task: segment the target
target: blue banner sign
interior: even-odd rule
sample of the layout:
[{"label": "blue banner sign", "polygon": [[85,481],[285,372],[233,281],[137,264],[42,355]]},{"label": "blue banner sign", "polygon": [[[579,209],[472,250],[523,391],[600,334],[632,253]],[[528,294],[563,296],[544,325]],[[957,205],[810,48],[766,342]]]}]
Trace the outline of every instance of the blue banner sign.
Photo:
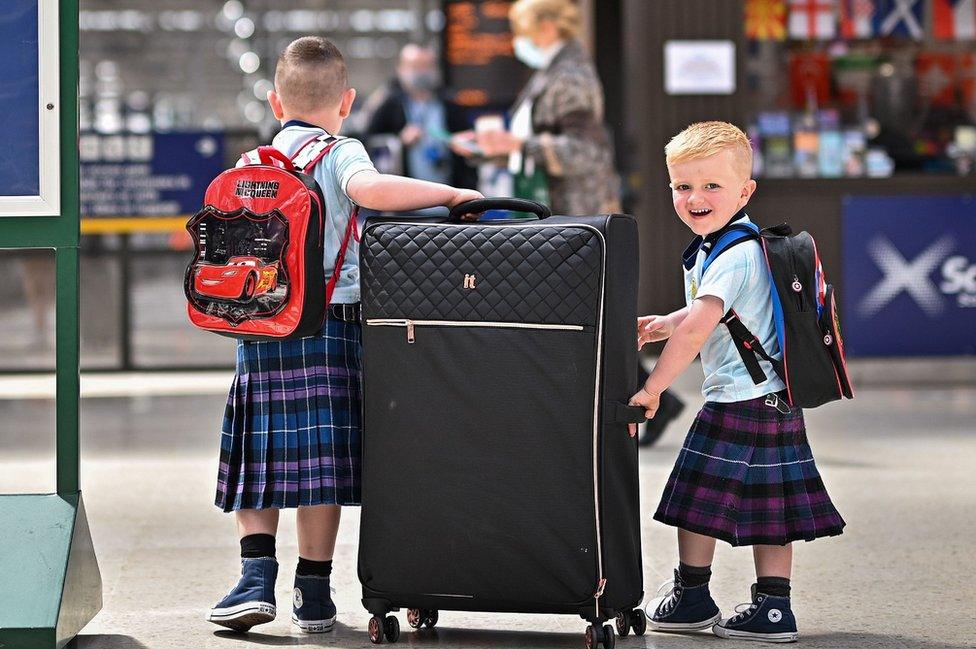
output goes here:
[{"label": "blue banner sign", "polygon": [[210,132],[185,132],[145,134],[84,134],[79,138],[81,193],[81,216],[86,217],[144,216],[172,216],[193,214],[201,208],[206,187],[225,167],[223,134]]},{"label": "blue banner sign", "polygon": [[976,196],[896,196],[878,197],[861,196],[845,198],[843,206],[842,236],[843,246],[843,302],[842,321],[846,346],[852,356],[880,356],[956,355],[976,354]]},{"label": "blue banner sign", "polygon": [[39,137],[39,109],[38,0],[4,0],[0,5],[0,104],[3,108],[3,118],[0,122],[0,182],[0,193],[4,196],[36,196],[40,194]]}]

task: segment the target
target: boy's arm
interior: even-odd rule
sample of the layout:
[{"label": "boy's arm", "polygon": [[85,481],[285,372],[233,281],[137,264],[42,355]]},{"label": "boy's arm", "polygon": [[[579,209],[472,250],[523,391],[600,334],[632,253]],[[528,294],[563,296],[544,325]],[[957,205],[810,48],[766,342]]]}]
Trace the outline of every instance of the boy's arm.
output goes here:
[{"label": "boy's arm", "polygon": [[[660,395],[688,366],[697,356],[708,337],[719,323],[725,312],[723,301],[717,297],[707,295],[696,299],[688,309],[687,314],[675,329],[654,368],[641,390],[631,397],[630,404],[644,406],[647,418],[652,418],[658,409]],[[636,426],[631,425],[631,437],[636,433]]]},{"label": "boy's arm", "polygon": [[438,206],[452,207],[463,202],[483,198],[482,193],[472,190],[455,188],[448,185],[387,174],[381,174],[371,170],[365,170],[355,174],[349,179],[346,191],[349,197],[360,206],[380,211],[406,211]]},{"label": "boy's arm", "polygon": [[687,306],[664,316],[652,315],[638,317],[637,324],[637,347],[639,351],[648,342],[656,342],[668,339],[688,315],[689,308]]}]

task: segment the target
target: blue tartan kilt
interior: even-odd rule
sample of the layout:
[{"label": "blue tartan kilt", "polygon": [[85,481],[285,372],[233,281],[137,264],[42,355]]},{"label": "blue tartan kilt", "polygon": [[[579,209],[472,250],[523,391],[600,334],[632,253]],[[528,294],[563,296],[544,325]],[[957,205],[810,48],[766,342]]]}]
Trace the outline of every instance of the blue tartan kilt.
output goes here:
[{"label": "blue tartan kilt", "polygon": [[359,505],[361,497],[361,324],[328,319],[317,335],[293,340],[238,343],[236,375],[231,386],[223,422],[215,504],[223,510],[287,508],[325,504]]}]

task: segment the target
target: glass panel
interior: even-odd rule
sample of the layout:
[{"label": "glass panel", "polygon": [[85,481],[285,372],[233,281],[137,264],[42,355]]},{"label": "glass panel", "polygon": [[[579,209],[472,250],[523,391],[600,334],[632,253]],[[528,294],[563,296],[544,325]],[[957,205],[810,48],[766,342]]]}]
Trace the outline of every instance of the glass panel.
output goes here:
[{"label": "glass panel", "polygon": [[0,250],[0,276],[6,279],[0,283],[0,325],[4,334],[0,339],[0,371],[15,369],[48,369],[53,371],[55,359],[55,262],[53,250]]},{"label": "glass panel", "polygon": [[[27,493],[52,492],[56,490],[54,379],[52,375],[0,375],[0,493]],[[0,283],[0,327],[4,333],[0,340],[0,370],[18,367],[37,369],[54,366],[54,323],[55,265],[53,250],[0,250],[0,274],[6,281]]]},{"label": "glass panel", "polygon": [[80,258],[80,325],[81,365],[83,369],[118,367],[121,362],[120,334],[121,320],[120,308],[121,300],[121,263],[117,256],[94,245],[91,237],[83,239],[83,251]]},{"label": "glass panel", "polygon": [[186,252],[167,254],[155,254],[143,253],[132,261],[131,290],[132,296],[133,362],[140,367],[194,366],[207,367],[233,367],[235,360],[236,340],[195,329],[189,322],[186,311],[186,302],[183,290],[183,277],[189,257]]}]

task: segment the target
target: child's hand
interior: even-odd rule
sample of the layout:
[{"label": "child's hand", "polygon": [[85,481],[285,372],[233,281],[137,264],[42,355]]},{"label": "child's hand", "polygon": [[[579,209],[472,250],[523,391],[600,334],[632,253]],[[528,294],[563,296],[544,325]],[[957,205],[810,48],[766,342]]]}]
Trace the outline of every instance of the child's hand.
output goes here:
[{"label": "child's hand", "polygon": [[[457,188],[455,195],[446,206],[452,208],[462,203],[474,200],[483,199],[484,195],[475,190]],[[465,214],[460,218],[465,221],[476,221],[480,216],[480,214]]]},{"label": "child's hand", "polygon": [[667,316],[653,315],[638,317],[637,324],[637,349],[639,350],[647,343],[665,340],[671,336],[674,328]]},{"label": "child's hand", "polygon": [[[652,419],[655,415],[660,403],[660,394],[649,392],[642,387],[638,392],[631,397],[628,403],[631,406],[642,406],[645,410],[645,418]],[[628,426],[630,437],[635,437],[637,433],[637,424],[630,423]]]}]

